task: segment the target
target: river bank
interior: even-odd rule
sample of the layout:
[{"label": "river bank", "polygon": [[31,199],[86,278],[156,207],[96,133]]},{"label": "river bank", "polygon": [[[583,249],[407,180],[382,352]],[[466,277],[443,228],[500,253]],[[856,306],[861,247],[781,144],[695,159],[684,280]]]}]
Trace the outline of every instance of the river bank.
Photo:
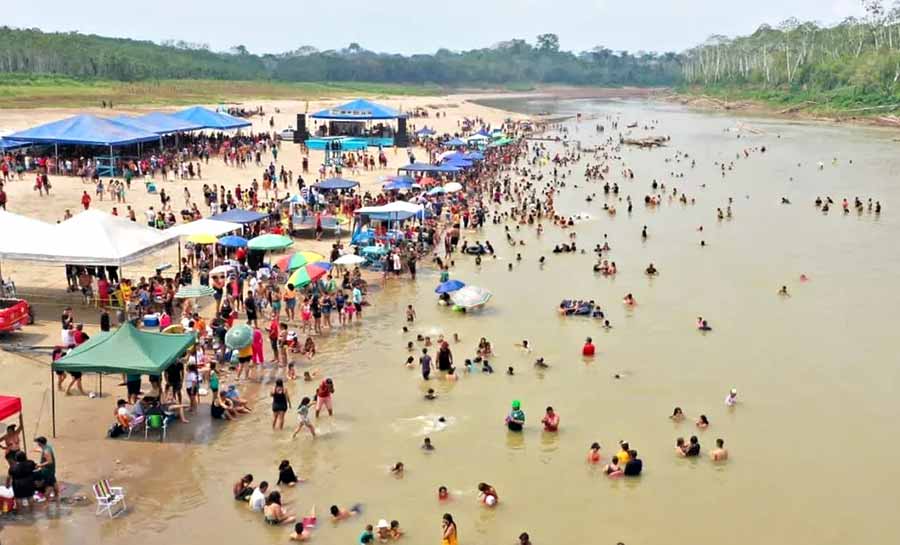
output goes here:
[{"label": "river bank", "polygon": [[798,96],[774,92],[763,96],[757,90],[722,90],[698,88],[691,88],[659,93],[656,98],[701,110],[712,111],[722,111],[770,116],[791,119],[895,128],[900,128],[900,117],[891,113],[900,109],[900,104],[858,106],[854,105],[846,106],[837,105],[824,95]]}]

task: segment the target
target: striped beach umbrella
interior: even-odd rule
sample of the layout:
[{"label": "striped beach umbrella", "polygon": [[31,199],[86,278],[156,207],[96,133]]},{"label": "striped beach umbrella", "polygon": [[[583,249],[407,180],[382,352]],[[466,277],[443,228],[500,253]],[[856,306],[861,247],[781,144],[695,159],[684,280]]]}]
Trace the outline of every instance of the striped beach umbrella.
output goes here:
[{"label": "striped beach umbrella", "polygon": [[182,286],[176,293],[174,297],[184,299],[190,299],[213,296],[215,292],[212,287],[200,285],[196,286],[190,285],[192,286]]},{"label": "striped beach umbrella", "polygon": [[309,264],[324,260],[324,256],[315,252],[307,251],[302,251],[281,257],[274,263],[280,270],[290,272]]},{"label": "striped beach umbrella", "polygon": [[289,278],[287,283],[292,284],[296,287],[300,288],[304,287],[310,283],[319,279],[323,276],[328,273],[327,269],[316,264],[309,264],[296,269]]}]

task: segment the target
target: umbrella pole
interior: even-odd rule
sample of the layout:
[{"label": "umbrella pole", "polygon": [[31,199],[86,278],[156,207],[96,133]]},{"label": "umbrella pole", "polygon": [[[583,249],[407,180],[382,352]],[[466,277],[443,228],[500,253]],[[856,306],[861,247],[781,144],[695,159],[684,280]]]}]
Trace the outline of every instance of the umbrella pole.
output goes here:
[{"label": "umbrella pole", "polygon": [[[23,444],[27,444],[27,440],[24,429],[24,420],[23,415],[21,409],[19,412],[19,425],[20,433],[22,438],[22,442]],[[51,389],[53,386],[51,381],[51,383]]]},{"label": "umbrella pole", "polygon": [[55,394],[56,386],[54,380],[54,372],[51,364],[51,403],[52,425],[52,433],[54,440],[56,437],[56,427]]},{"label": "umbrella pole", "polygon": [[99,396],[101,399],[103,395],[102,386],[102,373],[99,373]]}]

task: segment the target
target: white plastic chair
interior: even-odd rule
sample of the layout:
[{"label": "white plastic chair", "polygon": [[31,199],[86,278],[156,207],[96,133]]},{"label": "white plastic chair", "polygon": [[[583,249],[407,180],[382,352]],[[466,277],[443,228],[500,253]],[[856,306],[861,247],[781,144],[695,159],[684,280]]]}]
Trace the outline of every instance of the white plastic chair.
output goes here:
[{"label": "white plastic chair", "polygon": [[[96,516],[106,512],[110,518],[114,518],[123,512],[127,509],[125,502],[125,493],[123,487],[111,487],[108,480],[102,480],[93,485],[93,490],[97,504]],[[114,509],[119,505],[122,505],[119,509]]]}]

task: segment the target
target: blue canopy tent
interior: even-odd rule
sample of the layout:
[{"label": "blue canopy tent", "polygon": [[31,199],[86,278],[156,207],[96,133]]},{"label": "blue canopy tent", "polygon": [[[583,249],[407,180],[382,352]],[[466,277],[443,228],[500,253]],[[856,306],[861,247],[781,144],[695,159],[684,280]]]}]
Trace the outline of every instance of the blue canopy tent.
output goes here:
[{"label": "blue canopy tent", "polygon": [[443,165],[451,166],[463,169],[467,168],[471,168],[474,164],[472,162],[464,159],[454,159],[452,160],[444,161]]},{"label": "blue canopy tent", "polygon": [[329,178],[312,186],[320,190],[344,190],[353,188],[359,186],[359,182],[340,178]]},{"label": "blue canopy tent", "polygon": [[248,224],[257,222],[266,219],[268,216],[262,213],[236,208],[222,213],[211,216],[209,219],[219,221],[224,221],[242,224]]},{"label": "blue canopy tent", "polygon": [[0,137],[0,151],[4,151],[9,150],[16,149],[29,146],[31,144],[27,142],[8,140],[4,138]]},{"label": "blue canopy tent", "polygon": [[423,127],[423,128],[418,130],[415,134],[419,136],[432,136],[436,134],[436,131],[432,129],[427,127]]},{"label": "blue canopy tent", "polygon": [[197,130],[203,128],[203,126],[194,122],[184,120],[169,114],[158,112],[153,112],[140,116],[133,117],[127,116],[119,116],[113,119],[123,123],[137,127],[160,135]]},{"label": "blue canopy tent", "polygon": [[449,165],[434,165],[422,163],[413,163],[397,169],[399,173],[400,171],[409,172],[440,173],[452,174],[459,172],[461,168]]},{"label": "blue canopy tent", "polygon": [[411,189],[414,183],[411,178],[405,177],[400,177],[383,184],[383,190],[388,191],[408,190]]},{"label": "blue canopy tent", "polygon": [[159,136],[155,133],[111,119],[102,118],[91,115],[78,115],[17,132],[7,136],[7,140],[36,144],[53,144],[58,165],[58,145],[109,146],[109,167],[100,169],[100,175],[115,175],[113,151],[113,146],[122,146],[157,140]]},{"label": "blue canopy tent", "polygon": [[454,138],[443,143],[446,146],[456,147],[465,146],[468,144],[466,142],[458,138]]},{"label": "blue canopy tent", "polygon": [[199,128],[219,130],[228,130],[251,126],[250,122],[230,115],[216,112],[200,106],[196,106],[175,113],[170,115],[178,119],[189,122]]},{"label": "blue canopy tent", "polygon": [[345,121],[391,120],[401,117],[400,113],[391,108],[377,104],[365,99],[359,99],[331,108],[324,109],[309,116],[314,119]]}]

